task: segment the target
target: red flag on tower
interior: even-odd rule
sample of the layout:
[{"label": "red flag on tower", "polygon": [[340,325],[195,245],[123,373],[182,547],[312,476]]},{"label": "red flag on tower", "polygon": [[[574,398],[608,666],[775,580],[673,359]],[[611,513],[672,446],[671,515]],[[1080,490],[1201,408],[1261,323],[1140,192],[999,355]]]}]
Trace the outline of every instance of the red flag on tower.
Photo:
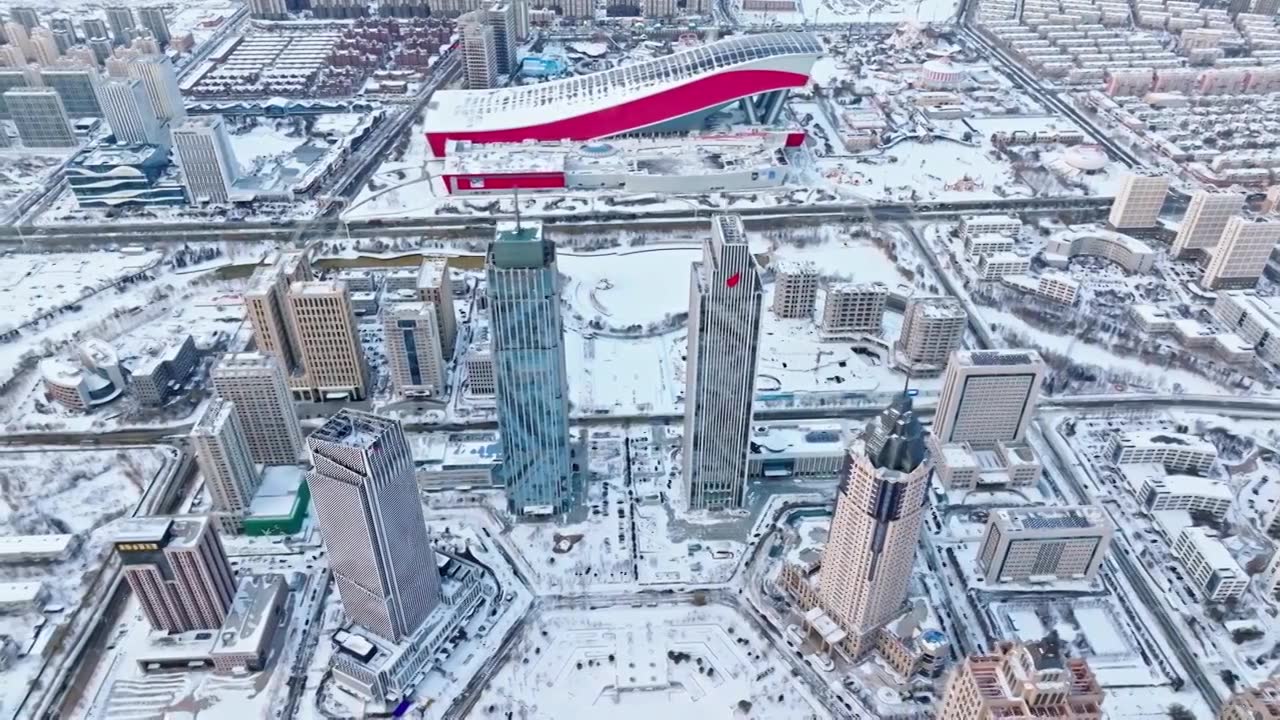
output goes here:
[{"label": "red flag on tower", "polygon": [[736,286],[740,281],[740,273],[735,273],[726,280],[727,287],[732,288]]}]

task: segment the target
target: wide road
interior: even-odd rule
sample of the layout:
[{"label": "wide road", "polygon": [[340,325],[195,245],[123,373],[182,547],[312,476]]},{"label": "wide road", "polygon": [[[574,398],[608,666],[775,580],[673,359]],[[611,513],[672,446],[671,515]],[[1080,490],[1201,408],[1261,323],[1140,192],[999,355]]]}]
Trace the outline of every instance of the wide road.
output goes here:
[{"label": "wide road", "polygon": [[[292,240],[299,237],[381,237],[414,236],[429,232],[492,229],[501,216],[441,216],[356,220],[345,221],[332,217],[293,222],[282,220],[210,224],[206,222],[108,223],[38,226],[0,225],[0,244],[95,244],[106,243]],[[623,208],[568,215],[533,216],[549,224],[573,229],[649,221],[669,223],[704,223],[707,213],[732,212],[748,218],[825,217],[891,222],[927,217],[944,218],[979,213],[1051,214],[1067,210],[1104,212],[1111,206],[1111,197],[1083,197],[1021,198],[914,203],[848,202],[762,207],[707,208],[705,213],[694,213],[687,207],[639,212]],[[352,191],[349,180],[344,192]]]}]

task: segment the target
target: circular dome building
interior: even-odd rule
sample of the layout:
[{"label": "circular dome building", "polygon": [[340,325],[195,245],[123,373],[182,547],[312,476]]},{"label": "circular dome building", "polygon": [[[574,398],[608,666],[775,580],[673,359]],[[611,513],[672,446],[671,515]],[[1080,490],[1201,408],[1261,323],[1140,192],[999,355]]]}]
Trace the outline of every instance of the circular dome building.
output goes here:
[{"label": "circular dome building", "polygon": [[1081,174],[1092,174],[1104,171],[1109,161],[1104,149],[1096,145],[1076,145],[1066,149],[1063,155],[1063,162],[1069,167]]},{"label": "circular dome building", "polygon": [[947,59],[933,59],[922,64],[920,72],[920,81],[922,86],[931,89],[947,89],[954,88],[960,85],[966,77],[965,71]]}]

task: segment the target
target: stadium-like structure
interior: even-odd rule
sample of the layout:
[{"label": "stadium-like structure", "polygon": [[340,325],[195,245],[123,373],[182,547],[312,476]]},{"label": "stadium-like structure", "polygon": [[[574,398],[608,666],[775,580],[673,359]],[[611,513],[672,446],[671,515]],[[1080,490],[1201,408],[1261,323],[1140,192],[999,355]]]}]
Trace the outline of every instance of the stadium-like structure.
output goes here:
[{"label": "stadium-like structure", "polygon": [[434,156],[444,156],[448,140],[467,140],[477,143],[517,143],[525,141],[589,140],[628,133],[675,132],[702,129],[707,116],[737,102],[749,124],[771,124],[780,117],[788,90],[805,86],[814,63],[823,51],[818,39],[806,33],[772,33],[737,36],[643,62],[616,67],[601,72],[546,83],[485,90],[438,91],[428,104],[425,118],[427,140]]}]

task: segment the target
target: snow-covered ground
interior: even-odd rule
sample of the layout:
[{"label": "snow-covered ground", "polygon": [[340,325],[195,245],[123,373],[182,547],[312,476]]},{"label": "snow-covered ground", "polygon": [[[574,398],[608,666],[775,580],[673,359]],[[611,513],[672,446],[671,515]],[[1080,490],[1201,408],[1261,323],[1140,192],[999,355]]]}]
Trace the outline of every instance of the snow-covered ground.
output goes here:
[{"label": "snow-covered ground", "polygon": [[53,182],[56,170],[69,159],[70,153],[59,153],[51,151],[12,150],[0,148],[0,218],[16,211],[20,200],[29,194]]},{"label": "snow-covered ground", "polygon": [[0,569],[0,580],[7,582],[40,582],[48,594],[44,612],[34,609],[10,611],[0,617],[0,633],[13,638],[23,652],[5,672],[5,682],[0,684],[0,705],[7,714],[15,708],[49,657],[55,657],[57,639],[89,621],[85,608],[91,604],[86,595],[102,567],[108,545],[111,521],[130,513],[166,463],[176,461],[176,453],[156,448],[98,449],[94,450],[34,449],[17,452],[0,452],[0,535],[70,533],[77,536],[76,545],[66,558],[55,562],[8,565]]},{"label": "snow-covered ground", "polygon": [[808,720],[831,717],[803,687],[780,668],[779,656],[748,621],[732,609],[721,605],[674,605],[636,602],[630,607],[612,607],[600,613],[578,608],[544,612],[531,623],[511,659],[486,687],[469,718],[501,717],[514,713],[516,717],[565,718],[604,713],[619,720],[642,720],[658,715],[674,720],[762,717]]}]

